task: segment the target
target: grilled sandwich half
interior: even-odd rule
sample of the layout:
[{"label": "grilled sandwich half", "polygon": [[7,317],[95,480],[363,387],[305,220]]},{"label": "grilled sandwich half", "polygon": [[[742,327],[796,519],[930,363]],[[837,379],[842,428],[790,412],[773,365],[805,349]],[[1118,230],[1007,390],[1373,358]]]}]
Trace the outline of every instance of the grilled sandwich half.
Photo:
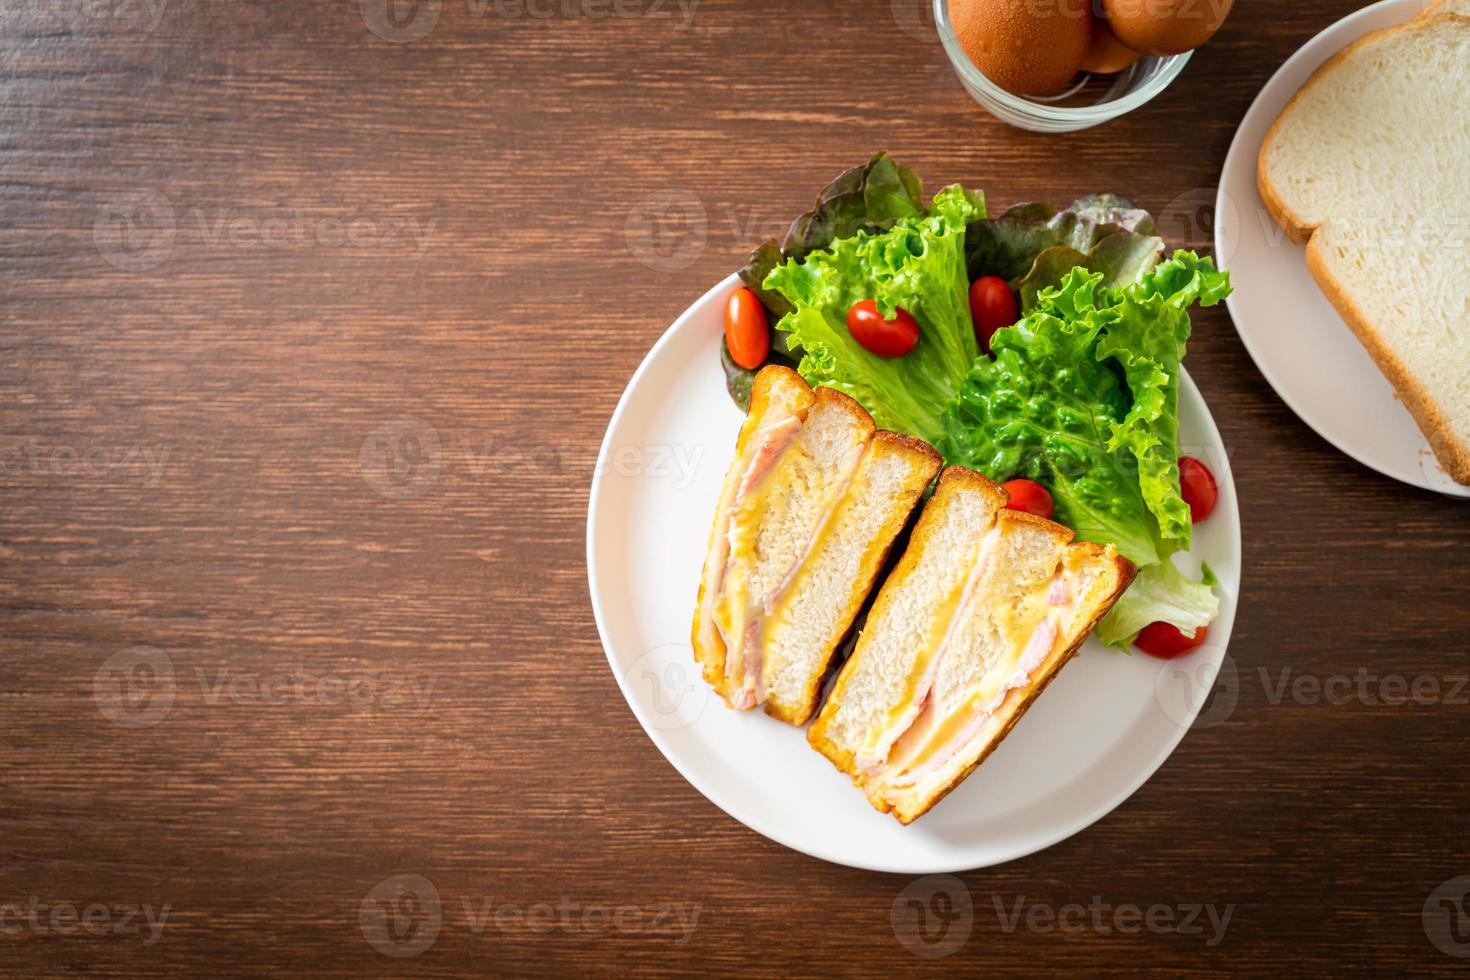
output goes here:
[{"label": "grilled sandwich half", "polygon": [[920,440],[877,429],[868,413],[852,398],[825,387],[813,391],[793,370],[773,365],[762,370],[754,381],[749,412],[721,493],[700,586],[693,627],[693,651],[707,682],[735,709],[762,707],[772,716],[795,725],[804,724],[813,713],[832,660],[872,588],[893,543],[940,467],[939,454]]},{"label": "grilled sandwich half", "polygon": [[1046,519],[1005,508],[1008,496],[1002,488],[974,471],[952,466],[945,470],[906,550],[876,598],[852,658],[846,663],[808,736],[810,743],[854,779],[874,807],[907,824],[924,814],[974,770],[1002,740],[1131,582],[1136,569],[1112,547],[1073,542],[1073,532]]}]

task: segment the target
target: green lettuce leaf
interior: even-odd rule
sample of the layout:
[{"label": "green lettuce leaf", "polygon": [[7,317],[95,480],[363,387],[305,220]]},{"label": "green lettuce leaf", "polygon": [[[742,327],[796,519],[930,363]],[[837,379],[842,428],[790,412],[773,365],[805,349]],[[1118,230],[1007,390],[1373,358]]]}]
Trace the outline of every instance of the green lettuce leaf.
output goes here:
[{"label": "green lettuce leaf", "polygon": [[[812,386],[823,385],[845,392],[859,401],[882,427],[936,441],[943,432],[942,416],[979,353],[969,312],[964,243],[966,225],[984,212],[983,197],[956,185],[938,192],[926,214],[899,218],[888,230],[875,233],[861,230],[799,260],[789,259],[768,273],[763,288],[776,293],[793,308],[778,324],[793,349],[801,351],[800,373]],[[890,359],[875,356],[855,341],[846,327],[846,317],[853,303],[872,298],[885,318],[901,307],[915,317],[921,330],[918,345],[908,356]]]},{"label": "green lettuce leaf", "polygon": [[967,466],[1001,482],[1021,476],[1044,484],[1052,493],[1056,520],[1074,529],[1081,539],[1117,545],[1121,553],[1140,566],[1158,563],[1163,557],[1130,447],[1114,443],[1114,428],[1128,414],[1129,396],[1117,372],[1096,356],[1100,336],[1119,318],[1116,310],[1099,301],[1098,286],[1102,277],[1079,268],[1068,275],[1061,289],[1045,293],[1038,308],[1014,326],[998,331],[990,340],[994,359],[978,358],[944,420],[945,434],[937,446],[947,463]]},{"label": "green lettuce leaf", "polygon": [[1203,568],[1203,581],[1195,582],[1178,569],[1170,558],[1161,563],[1142,569],[1131,586],[1098,625],[1095,634],[1107,645],[1124,648],[1129,646],[1145,626],[1157,621],[1170,622],[1192,638],[1198,628],[1206,626],[1218,615],[1219,599],[1213,588],[1219,582],[1207,565]]},{"label": "green lettuce leaf", "polygon": [[[1142,570],[1098,630],[1105,642],[1126,647],[1148,622],[1166,620],[1189,632],[1210,621],[1218,607],[1212,574],[1194,583],[1174,566],[1170,555],[1189,547],[1193,527],[1180,491],[1177,466],[1179,378],[1190,330],[1188,307],[1218,303],[1230,291],[1228,276],[1191,253],[1179,252],[1162,264],[1163,242],[1150,215],[1123,198],[1101,195],[1081,199],[1062,211],[1045,204],[1021,204],[992,220],[981,196],[956,186],[944,189],[925,210],[919,177],[882,153],[835,179],[780,240],[766,242],[753,252],[740,275],[765,305],[775,324],[771,360],[795,364],[809,383],[844,391],[866,406],[879,425],[931,441],[951,464],[968,465],[1000,481],[1024,475],[1051,489],[1057,520],[1074,528],[1081,539],[1114,544]],[[855,343],[846,327],[847,310],[860,299],[874,299],[884,316],[901,306],[920,323],[920,344],[905,358],[881,359]],[[992,337],[993,358],[979,357],[968,308],[968,284],[983,275],[999,275],[1020,292],[1023,319]],[[752,375],[721,354],[732,399],[747,398]]]},{"label": "green lettuce leaf", "polygon": [[1160,238],[1120,232],[1101,239],[1087,254],[1069,246],[1052,246],[1038,254],[1031,268],[1015,285],[1021,297],[1022,312],[1035,308],[1040,293],[1046,289],[1059,287],[1066,274],[1075,268],[1081,267],[1103,275],[1102,286],[1109,288],[1122,288],[1137,282],[1159,262],[1164,241]]},{"label": "green lettuce leaf", "polygon": [[1132,284],[1159,262],[1165,245],[1151,216],[1123,198],[1111,195],[1096,195],[1078,200],[1061,212],[1049,204],[1031,203],[1014,206],[998,218],[977,221],[967,230],[967,264],[972,280],[991,274],[1007,280],[1020,292],[1023,313],[1034,308],[1042,290],[1059,287],[1068,272],[1079,267],[1103,274],[1102,286],[1118,289]]},{"label": "green lettuce leaf", "polygon": [[[1177,465],[1179,374],[1190,332],[1187,308],[1196,302],[1212,306],[1229,293],[1228,275],[1192,253],[1181,251],[1125,288],[1106,288],[1103,275],[1079,266],[1068,271],[1059,288],[1040,291],[1035,308],[1016,325],[997,332],[990,341],[995,360],[978,359],[944,419],[945,434],[938,447],[948,463],[970,466],[999,481],[1025,476],[1050,488],[1058,521],[1074,528],[1080,539],[1112,544],[1143,570],[1110,616],[1106,638],[1123,646],[1132,640],[1141,626],[1161,618],[1189,631],[1208,622],[1218,604],[1208,583],[1192,583],[1172,566],[1169,555],[1189,547],[1193,523],[1180,491]],[[1133,625],[1149,609],[1150,618]]]},{"label": "green lettuce leaf", "polygon": [[1189,510],[1179,491],[1178,432],[1179,373],[1191,329],[1188,307],[1197,301],[1205,306],[1215,305],[1229,293],[1228,273],[1217,271],[1210,260],[1180,250],[1172,259],[1147,274],[1136,285],[1115,293],[1118,316],[1098,342],[1097,358],[1110,359],[1121,367],[1133,401],[1126,416],[1112,427],[1109,449],[1126,449],[1137,463],[1139,487],[1155,522],[1162,554],[1189,548],[1193,526]]},{"label": "green lettuce leaf", "polygon": [[761,244],[750,256],[740,274],[745,283],[761,300],[774,320],[792,311],[790,304],[776,292],[764,287],[765,279],[773,269],[788,259],[799,259],[840,239],[850,237],[861,230],[872,232],[888,228],[901,218],[919,217],[923,214],[921,180],[913,171],[898,164],[885,152],[879,152],[870,162],[841,173],[819,195],[812,209],[795,219],[780,244],[773,240]]}]

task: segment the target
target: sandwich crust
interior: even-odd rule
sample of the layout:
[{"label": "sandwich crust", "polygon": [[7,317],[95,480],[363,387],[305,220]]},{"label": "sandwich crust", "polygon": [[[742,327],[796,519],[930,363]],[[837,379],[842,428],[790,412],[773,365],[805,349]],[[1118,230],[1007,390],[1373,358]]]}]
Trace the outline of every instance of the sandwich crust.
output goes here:
[{"label": "sandwich crust", "polygon": [[[995,515],[991,526],[999,524],[1009,531],[1024,527],[1049,534],[1064,551],[1063,563],[1101,568],[1106,581],[1087,595],[1089,618],[1078,627],[1069,646],[1048,656],[1035,673],[1032,682],[1012,690],[993,714],[1001,726],[986,742],[978,756],[960,769],[941,787],[913,801],[886,799],[882,794],[868,795],[869,802],[881,812],[892,812],[901,823],[908,824],[929,811],[985,761],[1064,666],[1075,655],[1100,620],[1132,582],[1137,569],[1112,546],[1075,541],[1075,532],[1057,523],[1029,513],[1003,509],[1009,497],[1004,489],[980,474],[959,466],[944,469],[936,493],[921,515],[907,549],[874,602],[869,622],[881,622],[941,525],[948,495],[963,491],[983,492]],[[808,732],[808,742],[866,791],[867,777],[857,768],[854,751],[837,742],[830,730],[851,681],[863,667],[864,650],[859,648],[842,668],[825,705]]]},{"label": "sandwich crust", "polygon": [[1470,0],[1438,0],[1426,8],[1419,16],[1424,17],[1430,16],[1440,13],[1463,13],[1470,14]]},{"label": "sandwich crust", "polygon": [[[823,686],[829,676],[838,651],[853,628],[861,608],[871,592],[919,498],[938,472],[942,461],[939,453],[922,440],[886,430],[877,430],[872,437],[869,452],[874,455],[887,452],[907,456],[916,471],[911,483],[912,501],[907,508],[896,508],[885,522],[864,555],[861,573],[839,618],[846,626],[827,652],[821,670],[813,672],[801,701],[787,704],[770,697],[763,707],[768,715],[796,726],[805,725],[817,710]],[[868,413],[854,400],[842,393],[820,387],[816,390],[819,398],[826,394],[844,399],[866,417]]]},{"label": "sandwich crust", "polygon": [[[711,587],[718,573],[712,565],[727,560],[720,546],[749,458],[762,450],[750,444],[772,411],[795,413],[805,425],[819,416],[863,449],[849,487],[841,491],[817,525],[819,534],[828,521],[839,521],[870,500],[850,495],[852,489],[864,487],[875,462],[891,456],[902,457],[906,465],[901,483],[895,485],[891,470],[878,485],[883,495],[876,501],[886,509],[881,523],[868,538],[846,538],[864,543],[853,579],[844,581],[836,618],[836,635],[822,638],[816,665],[798,697],[791,698],[790,673],[783,692],[770,691],[762,704],[768,715],[797,726],[804,725],[814,713],[837,652],[869,596],[894,544],[941,465],[940,455],[922,440],[878,429],[864,406],[846,394],[827,387],[810,388],[797,372],[777,365],[761,369],[753,384],[750,407],[738,437],[735,458],[727,475],[714,521],[699,588],[692,632],[693,651],[706,682],[730,705],[736,692],[726,677],[727,648],[710,617]],[[804,579],[793,569],[794,580],[783,589],[796,589]],[[872,525],[863,527],[866,536]]]},{"label": "sandwich crust", "polygon": [[[950,466],[944,468],[933,496],[923,510],[903,555],[884,583],[869,614],[869,622],[880,621],[886,614],[900,585],[913,574],[921,555],[941,527],[943,507],[949,496],[964,489],[972,489],[984,494],[993,511],[999,511],[1009,501],[1009,495],[1002,487],[981,474],[964,467]],[[857,783],[861,779],[853,753],[837,744],[828,731],[847,685],[861,664],[860,654],[856,652],[844,665],[817,719],[808,730],[808,742]]]},{"label": "sandwich crust", "polygon": [[977,758],[961,770],[946,785],[923,800],[920,806],[910,811],[894,809],[894,816],[904,825],[910,824],[928,812],[968,778],[995,750],[1010,733],[1029,708],[1080,649],[1101,619],[1131,584],[1137,572],[1136,567],[1113,548],[1101,546],[1091,542],[1076,542],[1068,546],[1072,549],[1085,549],[1090,557],[1111,562],[1116,579],[1115,584],[1104,600],[1097,604],[1092,615],[1073,643],[1059,655],[1054,655],[1041,669],[1041,676],[1032,684],[1012,692],[998,711],[1007,715],[1003,727],[985,746]]},{"label": "sandwich crust", "polygon": [[696,662],[701,665],[704,680],[724,699],[728,696],[725,681],[725,664],[728,651],[718,631],[707,618],[708,584],[717,541],[741,476],[737,464],[744,459],[750,440],[758,430],[783,388],[798,417],[804,418],[816,400],[814,394],[797,372],[781,365],[770,365],[760,371],[753,382],[749,409],[736,441],[735,459],[726,475],[707,547],[705,564],[701,573],[691,633],[691,645]]},{"label": "sandwich crust", "polygon": [[797,393],[797,399],[806,404],[799,414],[804,418],[815,398],[811,389],[796,371],[781,365],[769,365],[761,370],[753,381],[749,408],[737,439],[736,450],[737,458],[746,449],[750,438],[758,429],[775,398],[776,392],[783,387]]}]

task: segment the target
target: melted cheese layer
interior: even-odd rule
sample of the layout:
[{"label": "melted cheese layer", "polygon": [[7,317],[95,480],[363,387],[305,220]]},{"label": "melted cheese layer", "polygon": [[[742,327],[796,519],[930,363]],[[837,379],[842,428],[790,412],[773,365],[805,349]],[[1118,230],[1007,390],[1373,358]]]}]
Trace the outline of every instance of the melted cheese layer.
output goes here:
[{"label": "melted cheese layer", "polygon": [[894,748],[920,719],[931,698],[933,685],[943,659],[964,619],[987,570],[1001,533],[998,527],[992,526],[976,543],[970,556],[970,570],[943,599],[930,625],[929,633],[906,681],[902,696],[890,711],[882,726],[875,727],[855,761],[860,771],[876,773],[885,766]]},{"label": "melted cheese layer", "polygon": [[[846,499],[871,442],[871,438],[857,445],[836,475],[829,472],[793,441],[736,503],[728,532],[729,569],[714,608],[715,623],[727,640],[726,676],[732,683],[732,700],[740,707],[753,707],[765,699],[767,667],[764,651],[768,626],[773,621],[783,621],[802,575],[828,542],[837,513]],[[796,558],[765,595],[752,594],[751,573],[757,560],[761,524],[773,498],[783,495],[811,496],[814,491],[822,493],[816,521],[807,540],[796,553]]]},{"label": "melted cheese layer", "polygon": [[[912,785],[921,775],[941,767],[975,738],[1012,690],[1028,686],[1053,649],[1060,630],[1059,617],[1052,612],[1055,580],[1045,591],[1034,591],[991,613],[997,631],[1005,644],[1006,654],[990,666],[968,697],[945,703],[930,690],[923,693],[917,707],[910,701],[904,710],[910,720],[872,771],[883,782],[898,786]],[[965,602],[956,613],[945,636],[947,642],[966,616]],[[949,652],[941,646],[936,659]],[[930,670],[937,674],[937,663]]]}]

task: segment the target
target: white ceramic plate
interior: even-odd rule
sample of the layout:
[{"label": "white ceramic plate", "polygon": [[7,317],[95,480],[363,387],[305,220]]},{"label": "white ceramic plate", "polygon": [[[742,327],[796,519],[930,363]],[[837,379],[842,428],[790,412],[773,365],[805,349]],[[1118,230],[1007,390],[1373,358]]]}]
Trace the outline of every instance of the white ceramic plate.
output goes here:
[{"label": "white ceramic plate", "polygon": [[1216,256],[1231,272],[1234,292],[1227,302],[1242,341],[1268,382],[1299,417],[1336,448],[1376,471],[1407,484],[1455,496],[1470,497],[1470,489],[1453,481],[1438,464],[1422,432],[1367,353],[1319,289],[1306,266],[1304,248],[1292,243],[1270,217],[1259,197],[1256,182],[1257,159],[1267,131],[1289,101],[1321,63],[1368,32],[1406,22],[1430,5],[1424,0],[1384,0],[1335,23],[1301,48],[1269,81],[1244,118],[1227,157],[1216,201]]},{"label": "white ceramic plate", "polygon": [[652,349],[628,386],[611,420],[591,490],[587,545],[591,601],[610,665],[633,712],[665,756],[696,789],[737,820],[781,844],[829,861],[879,871],[924,874],[984,867],[1032,853],[1083,829],[1125,800],[1161,765],[1188,729],[1223,721],[1239,691],[1231,668],[1220,675],[1222,688],[1203,719],[1196,715],[1215,684],[1234,617],[1240,574],[1239,514],[1229,464],[1216,427],[1195,385],[1185,375],[1181,400],[1182,448],[1210,464],[1221,486],[1218,510],[1196,532],[1194,553],[1179,564],[1195,573],[1203,556],[1222,580],[1222,607],[1207,645],[1172,664],[1107,649],[1090,640],[987,762],[935,809],[908,828],[871,809],[860,791],[805,743],[804,732],[756,712],[734,713],[706,687],[694,666],[689,638],[697,586],[718,494],[743,416],[728,398],[718,360],[725,298],[740,283],[733,274],[687,310]]}]

